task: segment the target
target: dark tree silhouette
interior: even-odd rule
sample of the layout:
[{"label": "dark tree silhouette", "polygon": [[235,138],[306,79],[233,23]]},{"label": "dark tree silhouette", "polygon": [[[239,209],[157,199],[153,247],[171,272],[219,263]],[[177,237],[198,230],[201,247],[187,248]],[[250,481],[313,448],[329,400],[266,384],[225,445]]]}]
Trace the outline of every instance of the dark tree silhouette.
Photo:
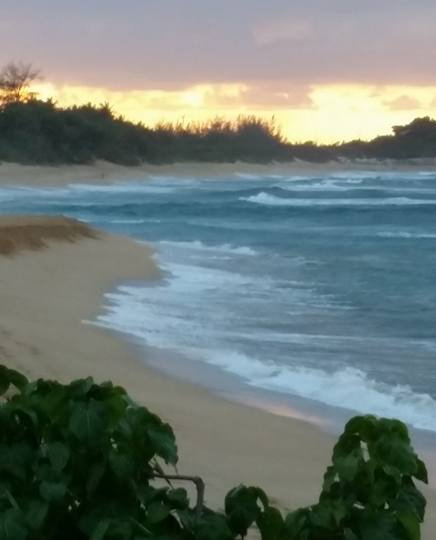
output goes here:
[{"label": "dark tree silhouette", "polygon": [[405,159],[436,158],[436,121],[428,117],[417,118],[405,126],[393,126],[393,134],[381,136],[369,141],[359,140],[323,145],[311,141],[301,142],[288,142],[282,135],[273,118],[267,120],[250,115],[231,120],[219,117],[198,123],[182,120],[175,123],[161,122],[152,128],[139,123],[133,123],[116,114],[108,102],[97,106],[91,104],[62,108],[52,100],[42,101],[31,91],[31,83],[40,77],[40,72],[29,64],[11,62],[0,71],[0,160],[21,163],[90,163],[99,159],[127,165],[136,165],[144,162],[167,163],[194,161],[199,162],[230,162],[241,161],[257,163],[288,162],[296,159],[319,163],[335,160],[382,159]]},{"label": "dark tree silhouette", "polygon": [[41,77],[40,70],[33,68],[32,64],[18,63],[10,62],[0,71],[0,104],[4,104],[18,102],[25,102],[35,98],[36,97],[35,93],[31,92],[30,87],[31,83]]}]

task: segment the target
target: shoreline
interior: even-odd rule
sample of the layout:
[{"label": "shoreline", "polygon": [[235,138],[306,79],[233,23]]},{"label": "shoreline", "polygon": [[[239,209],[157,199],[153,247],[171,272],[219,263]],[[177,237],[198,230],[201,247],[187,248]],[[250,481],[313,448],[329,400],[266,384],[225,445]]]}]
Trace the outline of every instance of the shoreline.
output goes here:
[{"label": "shoreline", "polygon": [[[141,340],[121,330],[102,326],[96,321],[90,321],[90,323],[102,328],[129,344],[135,354],[147,368],[175,380],[190,384],[228,402],[245,406],[275,415],[300,421],[314,428],[335,442],[342,432],[345,424],[352,416],[364,414],[364,412],[338,407],[319,401],[274,390],[269,390],[248,384],[243,377],[227,372],[216,366],[205,362],[200,362],[178,352],[149,346]],[[426,463],[429,477],[429,488],[436,491],[436,432],[417,428],[407,425],[416,451]],[[103,310],[107,304],[103,304]]]},{"label": "shoreline", "polygon": [[[274,414],[246,405],[231,402],[195,385],[163,374],[145,365],[132,344],[109,331],[81,322],[94,319],[101,313],[103,294],[121,282],[140,279],[155,279],[160,276],[148,248],[129,239],[100,233],[98,238],[84,238],[73,243],[50,241],[44,249],[22,251],[14,256],[1,258],[0,281],[9,285],[0,291],[0,300],[4,308],[0,314],[0,361],[31,376],[54,377],[63,380],[92,375],[99,381],[110,379],[126,388],[134,399],[145,404],[173,426],[179,446],[180,472],[202,476],[206,481],[206,496],[208,504],[219,508],[228,489],[240,483],[259,485],[265,489],[275,503],[284,508],[292,509],[315,502],[320,492],[322,476],[329,461],[335,439],[307,422]],[[429,540],[436,527],[436,493],[428,491],[428,513],[423,538]]]},{"label": "shoreline", "polygon": [[334,161],[323,163],[316,163],[297,161],[283,163],[257,164],[242,162],[229,163],[187,162],[157,165],[147,163],[137,166],[124,166],[102,161],[97,161],[93,164],[85,165],[25,165],[13,163],[0,162],[0,186],[25,186],[29,187],[44,186],[50,187],[63,186],[73,183],[98,184],[106,184],[133,181],[144,181],[159,177],[194,179],[239,177],[272,176],[315,175],[323,172],[340,173],[364,171],[393,172],[397,173],[414,171],[419,172],[436,172],[436,158],[434,159],[406,160],[376,160]]},{"label": "shoreline", "polygon": [[[281,506],[292,508],[314,502],[318,496],[324,471],[330,459],[333,440],[305,422],[284,418],[218,397],[195,385],[172,378],[145,366],[128,341],[117,338],[112,332],[81,322],[94,319],[100,311],[103,294],[122,281],[142,278],[155,279],[160,275],[151,258],[149,249],[128,239],[102,233],[99,239],[84,239],[74,243],[49,242],[48,247],[35,251],[25,250],[14,256],[1,258],[0,281],[8,284],[7,290],[1,289],[0,300],[4,308],[0,315],[0,362],[19,370],[31,377],[49,377],[65,381],[90,375],[98,381],[110,379],[126,388],[134,399],[144,404],[171,424],[176,434],[180,452],[180,470],[187,474],[199,475],[205,478],[207,485],[206,497],[210,505],[220,507],[228,490],[239,483],[260,484]],[[283,471],[289,469],[289,476],[284,482]],[[299,485],[299,493],[293,493],[293,485]],[[230,460],[222,456],[233,456]],[[294,462],[299,464],[292,470]]]}]

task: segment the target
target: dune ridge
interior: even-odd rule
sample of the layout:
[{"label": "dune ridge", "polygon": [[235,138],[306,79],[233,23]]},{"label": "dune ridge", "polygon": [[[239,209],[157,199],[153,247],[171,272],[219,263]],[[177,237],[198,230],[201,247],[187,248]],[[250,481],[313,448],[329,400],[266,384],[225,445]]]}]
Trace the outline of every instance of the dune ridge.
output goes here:
[{"label": "dune ridge", "polygon": [[90,227],[76,220],[64,217],[33,216],[0,216],[0,254],[9,256],[26,249],[34,250],[47,247],[47,242],[54,241],[74,242],[81,238],[98,238],[98,233]]}]

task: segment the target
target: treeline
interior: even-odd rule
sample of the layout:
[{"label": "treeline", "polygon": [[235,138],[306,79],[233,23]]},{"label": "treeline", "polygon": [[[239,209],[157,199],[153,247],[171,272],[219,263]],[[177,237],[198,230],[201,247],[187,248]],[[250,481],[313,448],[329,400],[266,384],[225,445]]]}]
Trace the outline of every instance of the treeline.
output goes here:
[{"label": "treeline", "polygon": [[411,159],[436,157],[436,121],[426,117],[416,119],[408,125],[394,127],[392,135],[378,137],[370,141],[357,140],[340,144],[320,145],[313,142],[291,143],[285,140],[273,120],[267,121],[254,116],[240,117],[234,122],[217,118],[204,123],[163,123],[150,128],[140,123],[133,123],[115,115],[107,104],[96,107],[91,104],[66,108],[57,107],[54,101],[25,100],[5,103],[0,107],[0,160],[28,164],[90,163],[98,159],[126,165],[136,165],[143,162],[166,163],[189,161],[231,162],[238,161],[265,163],[273,161],[290,161],[297,159],[313,162],[322,162],[341,159]]}]

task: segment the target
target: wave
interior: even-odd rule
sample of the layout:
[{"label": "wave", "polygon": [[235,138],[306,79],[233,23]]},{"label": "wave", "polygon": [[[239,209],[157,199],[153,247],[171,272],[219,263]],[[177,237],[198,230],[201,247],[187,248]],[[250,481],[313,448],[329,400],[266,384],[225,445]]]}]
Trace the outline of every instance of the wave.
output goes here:
[{"label": "wave", "polygon": [[[137,182],[120,182],[109,184],[75,183],[71,183],[63,187],[40,187],[18,186],[8,186],[0,190],[10,199],[35,197],[42,198],[54,198],[57,200],[65,198],[65,203],[74,202],[76,197],[94,195],[103,195],[126,194],[124,195],[140,194],[163,195],[174,192],[180,187],[184,185],[183,181],[178,186],[174,183],[169,184],[151,181]],[[75,197],[70,200],[69,197]]]},{"label": "wave", "polygon": [[264,176],[260,175],[252,174],[250,173],[238,172],[233,175],[244,180],[260,180],[264,178]]},{"label": "wave", "polygon": [[[409,386],[403,385],[394,386],[374,380],[363,371],[352,367],[344,367],[331,372],[300,366],[279,365],[273,362],[262,360],[235,350],[213,348],[217,341],[211,336],[205,336],[205,329],[201,328],[185,317],[175,304],[153,303],[153,288],[141,289],[125,286],[119,288],[117,292],[105,295],[110,302],[104,315],[100,316],[96,324],[129,334],[150,345],[173,350],[194,360],[210,364],[240,378],[247,384],[253,387],[308,399],[331,406],[367,414],[368,413],[399,418],[410,425],[420,429],[436,431],[436,401],[427,394],[414,392]],[[191,339],[194,334],[200,346],[193,348]],[[196,276],[191,276],[192,282],[196,281]],[[206,348],[208,341],[212,348]],[[197,308],[194,301],[192,308]],[[361,397],[356,401],[356,395]]]},{"label": "wave", "polygon": [[230,244],[212,245],[207,245],[202,242],[198,240],[185,242],[181,241],[177,242],[175,241],[161,240],[159,244],[170,247],[181,248],[199,251],[218,252],[228,254],[243,255],[250,256],[254,256],[258,255],[258,252],[248,246],[244,246],[236,247]]},{"label": "wave", "polygon": [[[355,191],[359,188],[354,188],[347,183],[344,185],[339,184],[337,180],[325,179],[314,182],[312,179],[307,179],[307,182],[279,182],[272,187],[288,192],[332,191]],[[372,187],[365,187],[360,189],[366,190],[373,189]]]},{"label": "wave", "polygon": [[[436,431],[436,402],[429,394],[415,393],[409,386],[403,385],[393,386],[373,380],[363,370],[347,367],[328,373],[322,370],[303,367],[278,366],[277,364],[264,362],[234,351],[202,351],[202,357],[212,364],[230,373],[243,378],[252,386],[268,390],[281,392],[323,403],[332,406],[367,414],[373,414],[399,418],[410,425],[420,429]],[[358,394],[360,400],[355,400]]]},{"label": "wave", "polygon": [[126,194],[138,193],[151,194],[165,194],[174,192],[177,188],[173,185],[159,185],[158,183],[154,183],[150,181],[136,182],[128,181],[130,182],[123,182],[108,184],[95,184],[73,183],[68,185],[69,190],[71,190],[72,194],[79,192],[88,193],[111,194],[115,193]]},{"label": "wave", "polygon": [[[222,343],[241,339],[241,329],[235,328],[230,317],[227,325],[223,327],[222,310],[216,308],[215,300],[221,297],[221,291],[228,293],[227,301],[237,293],[242,299],[241,292],[254,286],[257,292],[261,285],[269,290],[271,283],[258,282],[251,277],[221,270],[182,264],[172,264],[162,270],[171,272],[170,277],[161,284],[151,287],[120,286],[114,293],[106,295],[107,303],[104,314],[98,318],[98,324],[129,334],[149,345],[173,350],[199,362],[206,362],[240,378],[248,384],[254,387],[287,394],[354,411],[397,417],[417,428],[436,431],[436,401],[427,394],[414,392],[408,385],[395,386],[372,379],[365,371],[350,367],[344,367],[328,372],[324,370],[295,365],[280,364],[235,350],[222,348]],[[343,336],[310,336],[295,334],[286,338],[294,343],[323,338],[329,341],[336,340],[342,341]],[[250,337],[265,342],[263,335],[257,334]],[[379,348],[383,340],[377,339],[373,346]],[[280,335],[273,335],[275,341],[280,341]],[[189,304],[189,314],[185,310]],[[206,305],[214,305],[212,310]],[[347,338],[355,340],[366,338]],[[386,340],[386,344],[395,345]]]},{"label": "wave", "polygon": [[433,188],[426,188],[419,186],[409,188],[403,187],[395,187],[384,184],[373,184],[362,185],[360,180],[356,186],[356,182],[351,183],[347,182],[328,179],[324,179],[316,182],[294,183],[276,183],[271,187],[287,192],[335,192],[346,192],[362,194],[372,192],[378,193],[395,194],[400,193],[404,194],[429,195],[436,195],[436,186]]},{"label": "wave", "polygon": [[376,236],[384,238],[391,238],[414,239],[436,239],[436,233],[422,233],[403,231],[393,232],[395,231],[384,231],[382,232],[376,233]]},{"label": "wave", "polygon": [[121,218],[119,219],[111,219],[110,222],[112,224],[142,224],[150,221],[152,220],[144,219],[137,219],[131,218],[133,219],[125,218],[126,219]]},{"label": "wave", "polygon": [[330,207],[341,206],[406,206],[436,205],[436,199],[415,199],[404,197],[396,197],[377,199],[360,198],[334,199],[306,199],[284,198],[272,195],[263,191],[248,197],[241,197],[239,200],[252,203],[269,206],[309,207],[318,206],[326,206]]}]

